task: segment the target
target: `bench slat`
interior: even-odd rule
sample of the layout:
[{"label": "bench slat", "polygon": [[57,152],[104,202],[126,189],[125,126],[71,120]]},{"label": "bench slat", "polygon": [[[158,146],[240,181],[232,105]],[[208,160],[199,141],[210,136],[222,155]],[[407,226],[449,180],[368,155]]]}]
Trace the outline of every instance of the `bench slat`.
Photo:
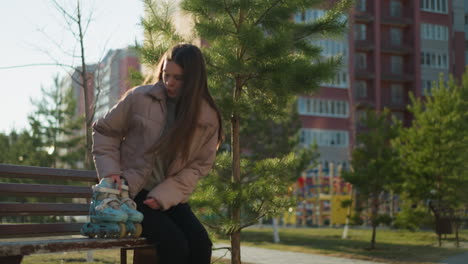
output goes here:
[{"label": "bench slat", "polygon": [[11,165],[5,164],[0,164],[0,178],[26,178],[30,179],[53,180],[67,180],[76,181],[93,182],[97,182],[97,175],[95,171],[83,170],[78,170],[62,169],[28,166]]},{"label": "bench slat", "polygon": [[141,238],[133,239],[135,238],[117,239],[99,239],[77,238],[71,239],[45,240],[41,241],[13,242],[2,243],[0,250],[0,256],[28,255],[38,253],[49,253],[69,251],[79,251],[97,249],[122,248],[147,247],[148,243],[145,238]]},{"label": "bench slat", "polygon": [[90,198],[92,195],[92,190],[90,187],[86,187],[61,185],[32,184],[5,183],[0,183],[0,196],[10,196],[8,197],[16,196],[49,197],[56,197],[79,198]]},{"label": "bench slat", "polygon": [[81,227],[84,223],[50,223],[46,224],[0,224],[0,238],[15,237],[20,237],[47,236],[55,236],[64,235],[79,234]]},{"label": "bench slat", "polygon": [[35,203],[31,204],[15,203],[0,203],[0,216],[36,216],[41,215],[64,216],[75,216],[88,215],[89,208],[89,204],[53,203]]}]

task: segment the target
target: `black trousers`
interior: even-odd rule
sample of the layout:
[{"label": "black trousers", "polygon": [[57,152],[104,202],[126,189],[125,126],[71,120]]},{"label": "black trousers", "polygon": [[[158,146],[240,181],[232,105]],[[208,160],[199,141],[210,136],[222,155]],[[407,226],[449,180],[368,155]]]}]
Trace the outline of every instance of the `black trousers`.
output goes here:
[{"label": "black trousers", "polygon": [[180,204],[165,211],[157,210],[152,209],[143,203],[148,193],[147,191],[143,190],[136,196],[135,201],[137,204],[137,209],[144,214],[144,219],[142,223],[143,228],[143,232],[142,236],[147,238],[149,242],[154,243],[157,250],[158,260],[158,264],[211,264],[211,255],[212,243],[206,230],[194,214],[188,204]]}]

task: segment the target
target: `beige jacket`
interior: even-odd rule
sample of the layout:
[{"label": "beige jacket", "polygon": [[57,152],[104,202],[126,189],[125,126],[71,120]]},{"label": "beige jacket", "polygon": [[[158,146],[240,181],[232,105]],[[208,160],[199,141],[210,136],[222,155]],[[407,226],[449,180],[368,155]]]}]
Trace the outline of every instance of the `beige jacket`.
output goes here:
[{"label": "beige jacket", "polygon": [[[96,121],[93,126],[93,155],[99,179],[114,174],[121,175],[128,181],[131,197],[135,197],[140,192],[151,175],[152,167],[155,163],[154,151],[149,150],[158,140],[165,125],[166,109],[166,97],[163,84],[160,82],[154,85],[141,86],[132,90],[103,117]],[[187,162],[182,162],[180,158],[172,162],[167,169],[166,179],[150,191],[148,195],[156,199],[164,211],[180,203],[187,202],[199,179],[203,176],[207,175],[213,165],[217,149],[219,124],[216,111],[203,99],[198,125],[194,130],[194,140],[189,152]]]}]

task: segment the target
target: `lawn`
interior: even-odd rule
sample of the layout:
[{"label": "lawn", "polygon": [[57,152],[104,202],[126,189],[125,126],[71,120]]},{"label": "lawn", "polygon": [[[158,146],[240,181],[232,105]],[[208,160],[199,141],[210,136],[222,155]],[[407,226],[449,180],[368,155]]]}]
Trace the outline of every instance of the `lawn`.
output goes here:
[{"label": "lawn", "polygon": [[[436,263],[447,257],[468,251],[468,248],[455,248],[453,239],[453,235],[449,236],[450,240],[443,240],[443,247],[437,247],[437,236],[432,231],[420,231],[414,232],[399,230],[377,230],[377,249],[369,250],[371,230],[363,229],[350,229],[348,239],[341,239],[342,229],[324,228],[318,229],[292,228],[280,229],[281,244],[272,243],[272,230],[268,228],[250,228],[243,231],[242,236],[242,245],[298,252],[320,254],[341,257],[378,261],[388,263],[408,264],[423,263]],[[25,257],[23,263],[28,264],[86,263],[86,252],[68,252],[66,253],[35,255]],[[94,264],[102,264],[119,263],[120,250],[100,250],[94,252]],[[468,245],[468,229],[460,234],[462,245]],[[215,242],[229,243],[228,241],[218,238]],[[131,259],[132,254],[129,250],[128,263],[132,263]]]},{"label": "lawn", "polygon": [[[273,237],[271,228],[259,229],[249,228],[242,233],[242,241],[243,245],[253,246],[274,249],[328,255],[340,257],[378,261],[388,263],[436,263],[445,258],[468,251],[468,248],[455,248],[454,235],[447,236],[452,239],[443,240],[443,247],[437,247],[437,236],[431,231],[421,231],[413,232],[402,230],[377,230],[376,244],[376,249],[369,250],[371,234],[371,230],[367,229],[350,229],[346,240],[341,239],[342,229],[326,228],[316,228],[280,229],[280,235],[281,243],[276,244],[271,242]],[[468,243],[468,230],[460,233],[460,241],[462,241],[462,245]],[[229,242],[226,240],[220,240],[220,242]]]},{"label": "lawn", "polygon": [[[87,256],[87,252],[68,252],[52,254],[43,254],[28,256],[24,257],[22,264],[56,264],[75,263],[98,264],[115,264],[120,263],[120,250],[116,249],[111,250],[101,250],[93,251],[93,262],[86,262]],[[133,253],[130,249],[127,256],[127,264],[133,264]],[[216,264],[230,264],[230,260],[218,260],[213,257],[213,261],[216,260]]]}]

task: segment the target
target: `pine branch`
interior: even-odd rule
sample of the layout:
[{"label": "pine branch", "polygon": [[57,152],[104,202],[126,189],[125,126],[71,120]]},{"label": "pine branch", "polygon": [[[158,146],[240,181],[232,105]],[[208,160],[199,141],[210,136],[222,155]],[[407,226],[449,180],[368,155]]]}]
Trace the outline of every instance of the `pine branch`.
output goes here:
[{"label": "pine branch", "polygon": [[232,21],[235,26],[235,27],[238,31],[239,27],[239,26],[235,20],[235,19],[230,11],[228,6],[227,5],[226,0],[223,0],[226,13],[228,14]]},{"label": "pine branch", "polygon": [[283,4],[285,3],[281,0],[279,0],[277,1],[266,10],[265,11],[257,20],[257,21],[254,22],[254,25],[257,25],[261,23],[263,19],[271,10],[272,9],[277,6],[280,2]]}]

